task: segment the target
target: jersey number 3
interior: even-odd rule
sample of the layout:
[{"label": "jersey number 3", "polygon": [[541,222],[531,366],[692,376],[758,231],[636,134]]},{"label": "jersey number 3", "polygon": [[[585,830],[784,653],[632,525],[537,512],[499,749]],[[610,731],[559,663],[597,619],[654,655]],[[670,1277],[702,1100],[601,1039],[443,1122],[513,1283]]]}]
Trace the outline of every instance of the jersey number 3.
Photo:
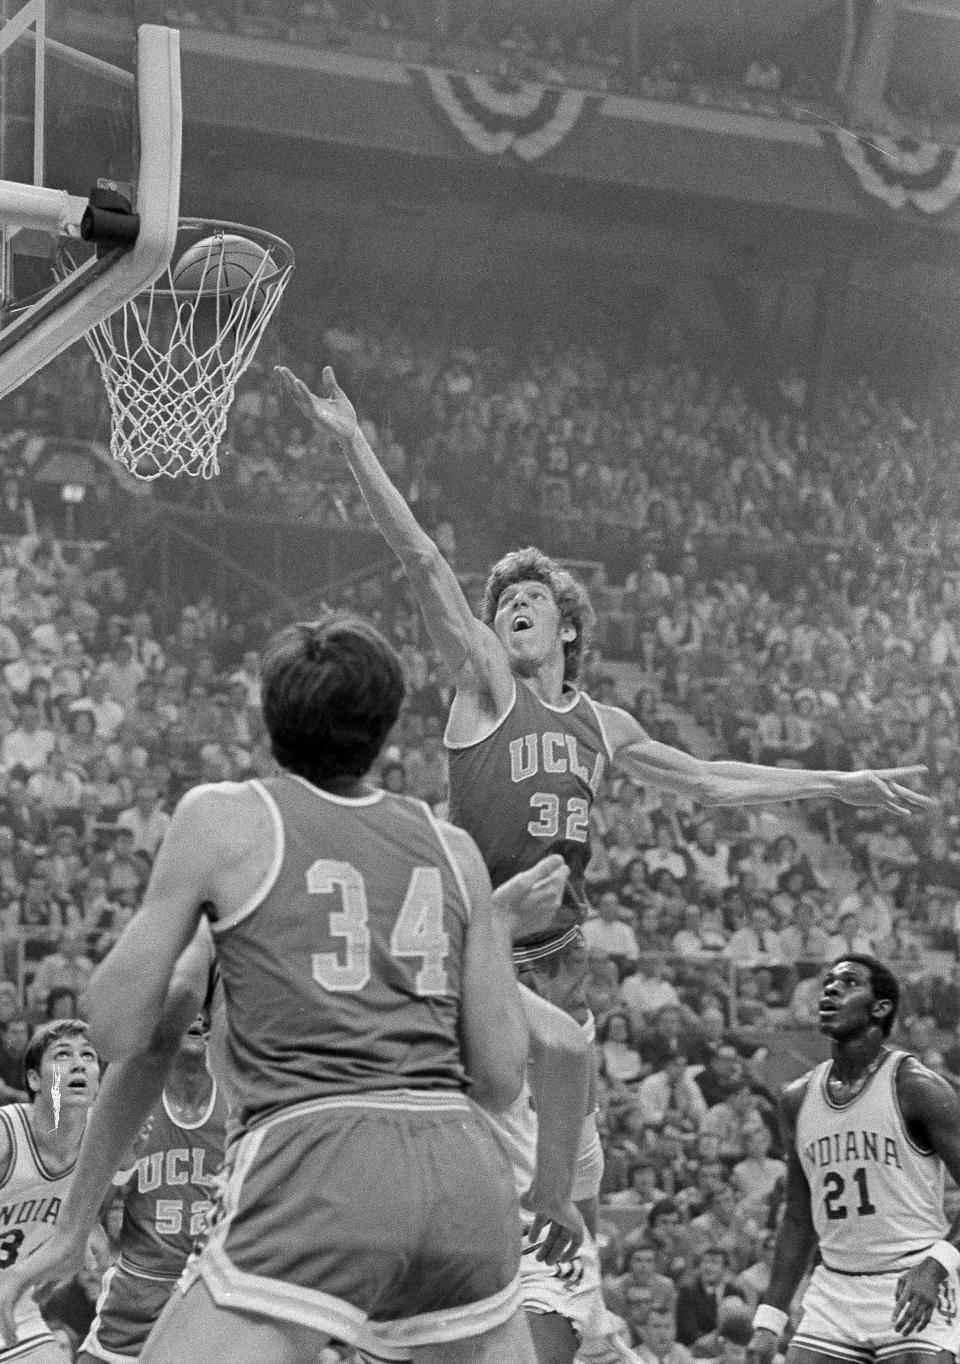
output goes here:
[{"label": "jersey number 3", "polygon": [[[312,976],[323,988],[335,992],[357,992],[370,980],[370,936],[368,902],[364,880],[358,869],[346,862],[321,859],[311,865],[306,876],[308,893],[320,895],[339,894],[341,909],[330,912],[329,933],[344,940],[343,955],[333,952],[317,952],[312,955]],[[443,928],[444,899],[441,873],[437,867],[415,867],[390,939],[390,952],[393,957],[419,959],[421,964],[415,975],[415,991],[420,996],[447,995],[448,979],[444,964],[449,948],[449,936]]]}]

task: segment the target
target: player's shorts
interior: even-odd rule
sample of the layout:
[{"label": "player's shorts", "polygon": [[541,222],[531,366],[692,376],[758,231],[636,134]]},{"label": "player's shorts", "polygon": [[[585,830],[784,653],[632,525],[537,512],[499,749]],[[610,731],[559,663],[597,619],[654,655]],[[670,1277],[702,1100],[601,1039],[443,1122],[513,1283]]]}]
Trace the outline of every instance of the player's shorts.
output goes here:
[{"label": "player's shorts", "polygon": [[534,1219],[524,1211],[521,1215],[524,1228],[521,1263],[521,1302],[525,1311],[531,1313],[555,1313],[567,1319],[580,1341],[588,1334],[596,1334],[596,1325],[605,1309],[601,1292],[601,1280],[598,1255],[595,1243],[588,1233],[578,1251],[570,1260],[555,1265],[536,1259],[536,1251],[540,1242],[532,1243],[527,1235]]},{"label": "player's shorts", "polygon": [[32,1353],[42,1347],[57,1347],[57,1341],[41,1314],[31,1292],[27,1292],[19,1300],[15,1307],[14,1316],[17,1338],[13,1345],[6,1347],[0,1345],[0,1360],[5,1364],[14,1364],[14,1360],[28,1364]]},{"label": "player's shorts", "polygon": [[802,1300],[802,1315],[791,1344],[857,1364],[879,1360],[908,1350],[935,1353],[945,1350],[955,1355],[960,1338],[960,1315],[957,1274],[951,1273],[942,1281],[938,1301],[928,1325],[921,1331],[905,1336],[894,1331],[893,1316],[898,1282],[906,1271],[902,1270],[875,1274],[843,1274],[820,1264],[814,1271]]},{"label": "player's shorts", "polygon": [[404,1349],[477,1336],[508,1321],[519,1307],[519,1211],[510,1168],[484,1116],[459,1092],[393,1091],[317,1100],[292,1107],[252,1125],[228,1150],[220,1191],[204,1246],[183,1272],[182,1292],[199,1276],[218,1305],[306,1326],[354,1346],[368,1340],[379,1357],[403,1357]]},{"label": "player's shorts", "polygon": [[96,1306],[96,1314],[80,1350],[111,1364],[127,1364],[137,1359],[155,1323],[177,1285],[178,1275],[163,1277],[140,1271],[121,1260],[106,1271]]}]

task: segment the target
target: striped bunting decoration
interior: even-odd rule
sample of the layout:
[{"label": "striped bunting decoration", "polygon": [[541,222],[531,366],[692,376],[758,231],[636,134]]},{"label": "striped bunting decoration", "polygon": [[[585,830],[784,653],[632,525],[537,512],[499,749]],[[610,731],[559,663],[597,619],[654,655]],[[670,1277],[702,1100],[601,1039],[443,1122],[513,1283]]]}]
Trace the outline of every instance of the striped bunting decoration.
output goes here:
[{"label": "striped bunting decoration", "polygon": [[530,164],[557,150],[582,122],[585,115],[594,112],[600,100],[582,91],[550,87],[528,82],[506,84],[489,78],[428,68],[410,68],[409,75],[416,90],[447,135],[451,137],[460,150],[488,157],[511,157]]}]

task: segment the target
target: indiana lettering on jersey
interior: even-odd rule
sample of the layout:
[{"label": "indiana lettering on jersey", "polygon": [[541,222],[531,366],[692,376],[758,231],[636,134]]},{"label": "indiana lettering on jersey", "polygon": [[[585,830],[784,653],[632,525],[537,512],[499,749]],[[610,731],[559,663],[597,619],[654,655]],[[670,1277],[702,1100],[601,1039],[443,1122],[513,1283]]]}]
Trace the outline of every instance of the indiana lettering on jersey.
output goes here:
[{"label": "indiana lettering on jersey", "polygon": [[828,1135],[809,1142],[804,1146],[804,1156],[815,1169],[850,1162],[862,1164],[870,1162],[902,1169],[897,1140],[890,1136],[882,1136],[874,1131],[866,1131],[861,1129]]},{"label": "indiana lettering on jersey", "polygon": [[138,1159],[135,1166],[138,1193],[149,1193],[163,1185],[174,1186],[187,1184],[209,1186],[214,1183],[215,1175],[204,1170],[204,1162],[207,1152],[201,1148],[172,1148],[165,1151],[156,1152]]},{"label": "indiana lettering on jersey", "polygon": [[587,784],[595,796],[600,786],[605,764],[605,756],[599,752],[595,757],[592,770],[581,761],[575,736],[555,731],[546,731],[542,733],[530,733],[509,743],[511,782],[518,783],[534,778],[540,771],[552,774],[571,773]]},{"label": "indiana lettering on jersey", "polygon": [[0,1205],[0,1229],[8,1227],[40,1222],[53,1224],[57,1222],[62,1200],[57,1196],[22,1200]]}]

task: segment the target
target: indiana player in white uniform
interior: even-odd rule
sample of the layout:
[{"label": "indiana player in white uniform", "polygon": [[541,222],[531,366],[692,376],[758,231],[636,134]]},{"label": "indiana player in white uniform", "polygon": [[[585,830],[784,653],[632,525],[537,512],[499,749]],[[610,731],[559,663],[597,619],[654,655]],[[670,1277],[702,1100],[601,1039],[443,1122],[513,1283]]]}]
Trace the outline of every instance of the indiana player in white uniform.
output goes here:
[{"label": "indiana player in white uniform", "polygon": [[[212,946],[209,931],[204,925],[179,960],[160,1022],[150,1046],[142,1055],[110,1065],[88,1121],[87,1111],[97,1092],[100,1071],[93,1052],[93,1075],[85,1090],[65,1082],[79,1075],[80,1063],[60,1054],[50,1040],[52,1027],[65,1028],[68,1024],[45,1025],[32,1039],[27,1054],[46,1037],[48,1049],[31,1085],[37,1096],[27,1115],[41,1138],[40,1150],[47,1168],[55,1163],[46,1150],[55,1138],[69,1146],[70,1159],[55,1162],[65,1167],[55,1189],[46,1177],[40,1180],[46,1198],[53,1197],[63,1204],[55,1223],[43,1223],[45,1235],[31,1242],[32,1250],[28,1260],[24,1253],[0,1266],[0,1283],[0,1361],[27,1359],[30,1364],[63,1364],[63,1353],[55,1346],[34,1305],[31,1290],[35,1285],[64,1281],[81,1265],[87,1240],[124,1152],[129,1149],[153,1104],[157,1102],[181,1036],[206,1000]],[[46,1073],[54,1066],[66,1072],[59,1086],[61,1109],[57,1126],[52,1099],[53,1074]],[[46,1353],[24,1353],[28,1330],[38,1334]],[[0,1221],[16,1180],[10,1176],[0,1187]],[[89,1068],[85,1024],[78,1024],[77,1045],[84,1048],[83,1066]],[[0,1172],[3,1166],[3,1139],[0,1135]],[[25,1186],[22,1197],[33,1196]],[[11,1115],[8,1107],[0,1115]]]},{"label": "indiana player in white uniform", "polygon": [[769,1288],[756,1314],[751,1348],[756,1364],[768,1364],[776,1351],[792,1300],[815,1250],[820,1257],[802,1300],[802,1316],[785,1355],[787,1364],[822,1364],[826,1358],[852,1364],[930,1364],[933,1357],[955,1358],[960,1339],[958,1268],[960,1264],[960,1217],[948,1228],[943,1208],[944,1169],[960,1182],[960,1100],[950,1086],[908,1054],[886,1045],[900,999],[896,980],[885,966],[869,956],[852,955],[835,961],[826,974],[820,1002],[820,1029],[832,1042],[832,1057],[785,1089],[782,1108],[788,1159],[786,1206],[777,1240]]},{"label": "indiana player in white uniform", "polygon": [[[86,1024],[79,1020],[61,1020],[42,1025],[33,1033],[24,1056],[24,1069],[32,1102],[15,1104],[0,1109],[0,1277],[35,1253],[52,1236],[73,1174],[90,1109],[99,1087],[99,1059],[87,1036]],[[63,1364],[63,1353],[45,1323],[31,1293],[20,1299],[13,1323],[15,1337],[0,1352],[0,1360],[47,1364]]]}]

